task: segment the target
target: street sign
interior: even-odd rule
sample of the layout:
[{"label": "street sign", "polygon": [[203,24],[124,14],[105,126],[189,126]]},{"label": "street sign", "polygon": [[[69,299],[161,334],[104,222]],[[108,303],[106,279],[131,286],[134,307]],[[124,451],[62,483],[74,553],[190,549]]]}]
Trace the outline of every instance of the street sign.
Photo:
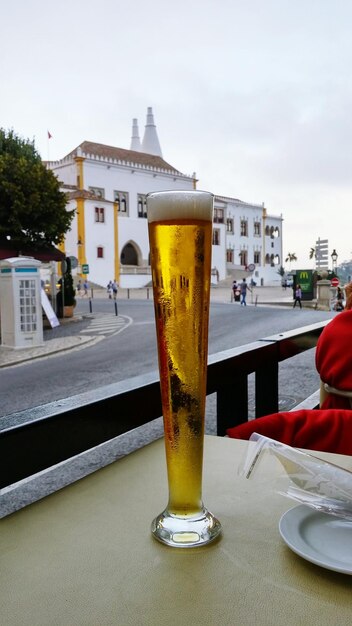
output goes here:
[{"label": "street sign", "polygon": [[331,279],[331,286],[333,287],[337,287],[339,284],[339,279],[336,277],[335,277]]},{"label": "street sign", "polygon": [[255,269],[255,264],[249,264],[247,268],[249,270],[247,271],[253,272]]},{"label": "street sign", "polygon": [[328,239],[323,240],[319,238],[316,242],[315,250],[316,268],[319,269],[328,269]]},{"label": "street sign", "polygon": [[89,274],[89,264],[82,264],[82,274]]},{"label": "street sign", "polygon": [[78,265],[78,259],[74,256],[69,256],[69,258],[71,262],[71,269],[76,269]]}]

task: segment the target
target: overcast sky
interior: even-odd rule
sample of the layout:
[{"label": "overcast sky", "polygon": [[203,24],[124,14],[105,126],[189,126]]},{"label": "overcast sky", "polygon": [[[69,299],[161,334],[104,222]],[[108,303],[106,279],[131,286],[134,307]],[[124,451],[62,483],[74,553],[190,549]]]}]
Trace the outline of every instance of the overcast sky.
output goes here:
[{"label": "overcast sky", "polygon": [[[0,6],[0,126],[13,129],[26,138],[34,139],[42,158],[60,159],[85,139],[129,149],[132,119],[137,116],[142,139],[148,106],[152,106],[164,159],[185,174],[198,173],[198,188],[256,203],[265,203],[268,213],[284,216],[284,254],[297,253],[297,267],[312,267],[308,252],[318,238],[329,239],[329,255],[335,247],[340,261],[352,258],[352,243],[350,239],[352,183],[352,36],[352,2],[347,0],[181,0],[171,3],[160,0],[62,0],[54,3],[47,0],[3,0]],[[48,144],[47,129],[53,136]]]}]

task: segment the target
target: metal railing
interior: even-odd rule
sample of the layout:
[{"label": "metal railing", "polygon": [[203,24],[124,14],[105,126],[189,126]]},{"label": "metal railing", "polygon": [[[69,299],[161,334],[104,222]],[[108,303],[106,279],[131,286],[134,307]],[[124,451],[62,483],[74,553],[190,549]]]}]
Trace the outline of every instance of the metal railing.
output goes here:
[{"label": "metal railing", "polygon": [[[0,488],[4,487],[50,467],[153,420],[162,415],[159,382],[156,372],[134,378],[21,412],[14,415],[19,425],[0,431]],[[278,375],[279,363],[316,346],[317,341],[328,320],[268,337],[240,347],[214,354],[208,360],[207,394],[216,393],[217,435],[224,435],[228,427],[248,421],[248,375],[255,373],[255,417],[277,412],[279,405]],[[236,411],[234,411],[233,393],[236,386]]]}]

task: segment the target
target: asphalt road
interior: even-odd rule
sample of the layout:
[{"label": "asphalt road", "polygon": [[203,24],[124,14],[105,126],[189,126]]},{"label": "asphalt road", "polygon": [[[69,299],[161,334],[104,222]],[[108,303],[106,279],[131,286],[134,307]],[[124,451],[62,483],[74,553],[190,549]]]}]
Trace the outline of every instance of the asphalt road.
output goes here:
[{"label": "asphalt road", "polygon": [[[157,361],[153,306],[151,300],[118,300],[118,314],[130,322],[117,334],[111,334],[91,347],[4,369],[0,372],[0,418],[26,409],[148,372],[157,370]],[[241,308],[237,303],[213,303],[211,307],[209,345],[210,354],[245,344],[270,335],[331,318],[335,313],[285,307],[249,306]],[[280,393],[282,397],[281,410],[288,409],[317,389],[319,382],[314,363],[314,349],[280,365]],[[50,336],[77,333],[88,329],[93,320],[88,318],[61,328],[46,331]],[[110,300],[93,300],[93,314],[104,330],[104,313],[112,313],[114,305]],[[89,313],[89,301],[79,301],[75,313]],[[208,411],[212,412],[212,398],[208,403]]]}]

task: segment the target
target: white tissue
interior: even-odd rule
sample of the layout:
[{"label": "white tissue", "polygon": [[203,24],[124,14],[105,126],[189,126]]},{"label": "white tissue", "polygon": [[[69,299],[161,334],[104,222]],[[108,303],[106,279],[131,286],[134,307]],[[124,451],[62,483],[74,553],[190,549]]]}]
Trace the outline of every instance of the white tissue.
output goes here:
[{"label": "white tissue", "polygon": [[275,455],[281,463],[290,479],[290,484],[286,492],[279,492],[284,495],[314,509],[352,521],[352,473],[331,463],[322,460],[282,443],[259,434],[253,433],[249,440],[255,442],[255,446],[249,446],[245,460],[238,473],[249,479],[254,469],[265,450]]}]

